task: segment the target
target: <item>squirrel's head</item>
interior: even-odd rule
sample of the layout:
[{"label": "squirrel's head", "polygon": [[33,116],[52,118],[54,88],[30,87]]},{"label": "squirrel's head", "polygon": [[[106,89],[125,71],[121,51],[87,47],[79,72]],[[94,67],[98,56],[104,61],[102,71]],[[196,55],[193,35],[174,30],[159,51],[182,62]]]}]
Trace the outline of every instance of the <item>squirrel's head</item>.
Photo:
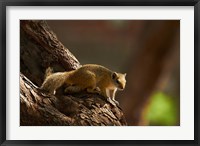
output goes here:
[{"label": "squirrel's head", "polygon": [[111,76],[113,81],[115,85],[119,90],[123,90],[125,88],[126,82],[126,78],[125,80],[126,74],[127,73],[123,74],[115,72],[113,72]]}]

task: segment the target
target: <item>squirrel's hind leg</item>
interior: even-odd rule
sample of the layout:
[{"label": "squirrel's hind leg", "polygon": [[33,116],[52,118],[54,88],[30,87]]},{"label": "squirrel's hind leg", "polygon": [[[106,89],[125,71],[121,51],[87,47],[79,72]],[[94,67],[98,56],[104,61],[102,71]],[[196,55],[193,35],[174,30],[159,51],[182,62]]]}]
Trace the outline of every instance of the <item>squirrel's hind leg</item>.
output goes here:
[{"label": "squirrel's hind leg", "polygon": [[[67,86],[69,87],[65,88],[64,92],[67,93],[77,93],[85,90],[85,88],[81,88],[80,86]],[[86,88],[86,91],[89,93],[96,93],[100,94],[100,90],[97,86],[96,88]]]},{"label": "squirrel's hind leg", "polygon": [[75,93],[83,91],[85,89],[83,89],[79,86],[67,86],[69,87],[65,88],[64,92],[67,93]]},{"label": "squirrel's hind leg", "polygon": [[91,87],[86,89],[87,91],[87,92],[91,93],[95,93],[100,94],[101,91],[99,87]]}]

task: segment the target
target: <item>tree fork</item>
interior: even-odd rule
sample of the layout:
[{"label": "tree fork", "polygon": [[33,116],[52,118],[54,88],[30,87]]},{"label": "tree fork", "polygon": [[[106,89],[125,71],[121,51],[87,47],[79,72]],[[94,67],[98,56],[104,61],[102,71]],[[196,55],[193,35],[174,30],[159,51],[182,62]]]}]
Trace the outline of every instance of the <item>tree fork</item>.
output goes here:
[{"label": "tree fork", "polygon": [[79,62],[71,52],[60,42],[56,36],[49,27],[45,21],[36,20],[38,21],[21,20],[20,23],[20,125],[46,126],[47,125],[55,126],[57,125],[61,126],[70,125],[68,126],[75,125],[83,126],[94,125],[117,125],[115,126],[127,125],[123,112],[120,108],[109,103],[102,96],[95,94],[90,94],[83,92],[71,95],[47,95],[37,89],[42,83],[44,79],[44,75],[46,68],[50,66],[56,71],[67,71],[71,70],[76,69],[81,66]]}]

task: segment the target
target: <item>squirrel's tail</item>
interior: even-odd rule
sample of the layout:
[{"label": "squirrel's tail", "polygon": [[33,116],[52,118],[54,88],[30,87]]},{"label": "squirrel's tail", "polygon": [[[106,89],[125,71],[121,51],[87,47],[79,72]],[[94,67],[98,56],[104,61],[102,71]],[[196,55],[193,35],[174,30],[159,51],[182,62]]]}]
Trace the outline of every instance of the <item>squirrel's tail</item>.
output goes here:
[{"label": "squirrel's tail", "polygon": [[48,67],[45,72],[44,79],[45,77],[45,79],[53,73],[53,69],[50,67]]}]

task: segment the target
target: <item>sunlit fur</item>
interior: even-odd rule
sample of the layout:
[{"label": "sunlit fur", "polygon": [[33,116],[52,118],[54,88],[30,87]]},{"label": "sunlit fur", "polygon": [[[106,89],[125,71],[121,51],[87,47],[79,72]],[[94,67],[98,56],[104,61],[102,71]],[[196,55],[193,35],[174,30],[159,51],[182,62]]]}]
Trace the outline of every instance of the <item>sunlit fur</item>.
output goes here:
[{"label": "sunlit fur", "polygon": [[123,74],[114,72],[113,74],[116,74],[112,76],[114,77],[113,80],[116,86],[119,90],[123,90],[125,88],[126,82],[126,78],[125,80],[126,74]]},{"label": "sunlit fur", "polygon": [[126,74],[117,73],[112,71],[108,69],[103,66],[94,64],[86,64],[88,65],[84,65],[76,70],[71,71],[67,72],[61,72],[50,74],[47,76],[42,85],[40,88],[52,94],[54,94],[58,88],[64,85],[68,87],[65,90],[65,92],[71,92],[69,93],[75,92],[79,92],[83,90],[86,90],[87,92],[94,93],[98,93],[106,97],[113,98],[111,99],[115,100],[115,94],[117,90],[117,89],[122,90],[124,89],[126,84],[126,80],[125,78]]}]

